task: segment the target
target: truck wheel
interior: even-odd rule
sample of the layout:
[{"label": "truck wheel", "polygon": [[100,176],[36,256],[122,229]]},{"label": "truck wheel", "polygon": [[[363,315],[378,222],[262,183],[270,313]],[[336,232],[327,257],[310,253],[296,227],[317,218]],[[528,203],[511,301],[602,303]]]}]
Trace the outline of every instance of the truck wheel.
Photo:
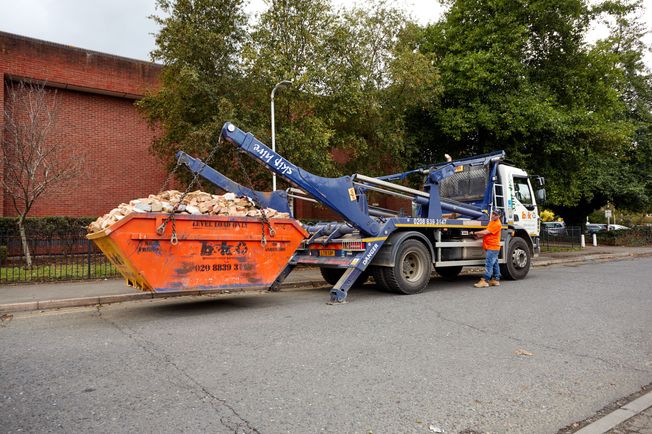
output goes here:
[{"label": "truck wheel", "polygon": [[446,280],[454,280],[460,273],[463,267],[461,266],[448,266],[446,267],[435,267],[435,271],[443,278]]},{"label": "truck wheel", "polygon": [[321,274],[323,278],[327,283],[334,286],[344,273],[345,269],[334,268],[320,267]]},{"label": "truck wheel", "polygon": [[432,267],[432,263],[428,249],[423,243],[413,239],[409,239],[402,243],[398,250],[394,267],[383,267],[384,279],[391,290],[398,293],[405,294],[421,293],[430,280]]},{"label": "truck wheel", "polygon": [[[326,282],[331,285],[335,285],[343,275],[346,269],[334,268],[321,267],[320,269],[322,276]],[[360,286],[367,282],[370,275],[366,269],[356,280],[353,286],[355,287]]]},{"label": "truck wheel", "polygon": [[512,280],[517,280],[525,278],[529,271],[531,264],[531,252],[525,240],[519,237],[511,239],[507,251],[506,263],[500,265],[501,274],[505,279]]},{"label": "truck wheel", "polygon": [[384,291],[391,291],[389,286],[385,279],[384,274],[384,267],[376,266],[371,267],[371,274],[378,288]]}]

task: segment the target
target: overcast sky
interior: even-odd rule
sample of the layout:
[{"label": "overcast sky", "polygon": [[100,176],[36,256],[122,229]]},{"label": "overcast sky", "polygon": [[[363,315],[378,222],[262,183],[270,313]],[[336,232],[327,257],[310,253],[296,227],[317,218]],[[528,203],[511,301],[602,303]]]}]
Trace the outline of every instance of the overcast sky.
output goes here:
[{"label": "overcast sky", "polygon": [[[8,32],[78,47],[137,59],[150,60],[149,53],[155,48],[154,35],[158,28],[148,16],[160,12],[155,9],[155,0],[0,0],[0,31]],[[437,0],[407,0],[403,8],[424,24],[437,19],[441,12],[441,8]],[[252,13],[260,12],[265,8],[263,0],[251,0],[248,9]],[[337,5],[356,3],[364,4],[364,1],[334,0]]]},{"label": "overcast sky", "polygon": [[[44,40],[136,59],[150,60],[149,53],[154,47],[154,34],[158,28],[148,16],[157,13],[153,0],[0,0],[0,31],[18,34]],[[408,0],[396,2],[421,24],[436,21],[443,12],[438,0]],[[262,0],[250,0],[248,11],[253,13],[262,11],[265,7]],[[644,0],[647,9],[645,15],[648,26],[652,24],[652,0]],[[335,5],[365,4],[364,0],[334,0]],[[649,53],[646,58],[648,66],[652,67],[652,57]],[[600,30],[594,30],[594,38],[601,35]],[[652,44],[652,35],[648,35],[647,42]]]}]

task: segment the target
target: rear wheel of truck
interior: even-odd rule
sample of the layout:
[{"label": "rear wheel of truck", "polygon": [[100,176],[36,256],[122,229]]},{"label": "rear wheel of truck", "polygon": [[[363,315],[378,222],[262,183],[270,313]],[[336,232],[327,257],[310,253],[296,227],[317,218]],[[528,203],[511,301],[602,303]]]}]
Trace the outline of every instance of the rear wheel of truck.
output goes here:
[{"label": "rear wheel of truck", "polygon": [[461,266],[448,266],[446,267],[435,267],[435,271],[443,278],[446,280],[454,280],[460,273],[463,267]]},{"label": "rear wheel of truck", "polygon": [[378,288],[384,291],[392,291],[385,279],[385,272],[384,274],[385,267],[375,266],[371,266],[371,274]]},{"label": "rear wheel of truck", "polygon": [[500,265],[501,274],[504,279],[511,280],[517,280],[525,278],[529,271],[531,264],[531,253],[526,241],[521,238],[517,237],[511,239],[507,250],[506,263]]},{"label": "rear wheel of truck", "polygon": [[333,268],[329,268],[323,267],[319,269],[324,280],[331,285],[335,285],[344,273],[346,269]]},{"label": "rear wheel of truck", "polygon": [[[346,269],[334,268],[320,267],[321,274],[325,281],[331,285],[335,285],[343,275]],[[356,280],[353,286],[360,286],[367,282],[370,275],[366,269]]]},{"label": "rear wheel of truck", "polygon": [[403,294],[413,294],[422,292],[425,287],[429,282],[431,277],[432,265],[430,254],[428,249],[422,242],[412,239],[408,239],[402,243],[398,249],[394,267],[383,267],[383,274],[384,280],[388,288],[395,292]]}]

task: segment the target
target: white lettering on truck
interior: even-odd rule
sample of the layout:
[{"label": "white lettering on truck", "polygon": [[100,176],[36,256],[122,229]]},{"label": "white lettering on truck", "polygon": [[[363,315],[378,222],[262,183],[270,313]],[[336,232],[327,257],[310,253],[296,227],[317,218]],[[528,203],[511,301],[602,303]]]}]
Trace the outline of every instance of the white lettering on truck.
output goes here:
[{"label": "white lettering on truck", "polygon": [[369,262],[374,255],[377,250],[378,250],[379,246],[379,244],[374,244],[370,251],[366,254],[364,259],[363,260],[363,265],[366,266],[367,266]]}]

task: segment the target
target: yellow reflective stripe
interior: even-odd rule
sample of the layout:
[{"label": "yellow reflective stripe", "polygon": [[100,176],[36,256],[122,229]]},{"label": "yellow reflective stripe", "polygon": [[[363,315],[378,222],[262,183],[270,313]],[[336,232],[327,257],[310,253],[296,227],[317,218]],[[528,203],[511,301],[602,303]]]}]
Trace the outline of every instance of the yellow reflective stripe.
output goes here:
[{"label": "yellow reflective stripe", "polygon": [[374,238],[366,238],[360,240],[363,242],[370,242],[383,241],[387,239],[389,237],[378,237]]},{"label": "yellow reflective stripe", "polygon": [[[448,228],[467,228],[474,229],[481,228],[485,228],[488,226],[476,225],[453,225],[431,224],[396,224],[395,227],[425,227]],[[502,229],[508,229],[508,226],[501,226]]]}]

